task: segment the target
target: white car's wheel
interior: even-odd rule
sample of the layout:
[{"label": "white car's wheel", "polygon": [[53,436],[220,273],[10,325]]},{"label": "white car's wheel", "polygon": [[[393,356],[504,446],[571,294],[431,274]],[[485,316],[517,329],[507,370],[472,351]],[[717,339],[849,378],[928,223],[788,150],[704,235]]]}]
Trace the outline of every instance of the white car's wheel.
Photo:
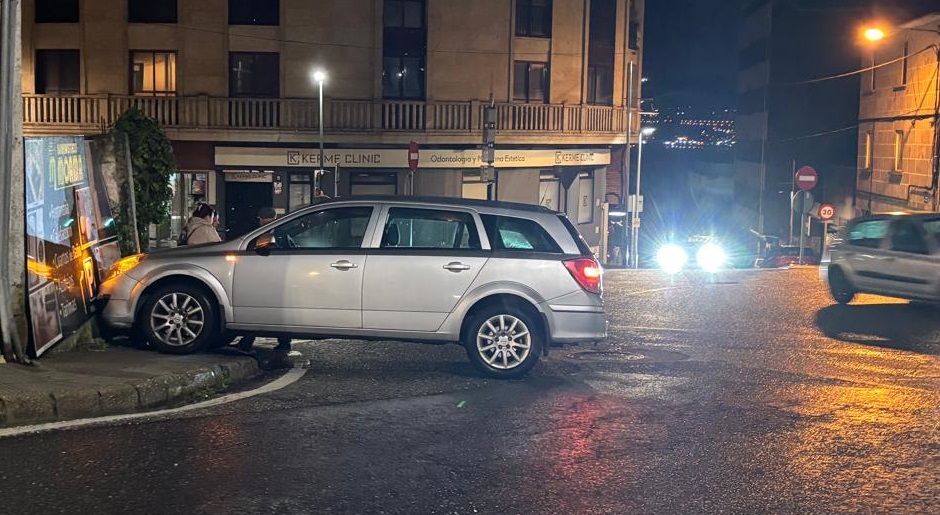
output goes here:
[{"label": "white car's wheel", "polygon": [[537,363],[545,342],[537,316],[511,305],[486,307],[473,314],[464,336],[464,345],[469,358],[475,367],[487,375],[495,378],[506,379],[521,377],[528,373]]},{"label": "white car's wheel", "polygon": [[203,349],[211,342],[218,338],[218,312],[214,300],[209,298],[200,288],[184,283],[174,283],[157,289],[148,297],[138,318],[138,324],[149,343],[160,352],[175,354],[188,354],[197,352]]},{"label": "white car's wheel", "polygon": [[843,271],[838,267],[833,267],[828,270],[828,281],[832,297],[838,304],[847,304],[853,300],[856,294],[850,282]]}]

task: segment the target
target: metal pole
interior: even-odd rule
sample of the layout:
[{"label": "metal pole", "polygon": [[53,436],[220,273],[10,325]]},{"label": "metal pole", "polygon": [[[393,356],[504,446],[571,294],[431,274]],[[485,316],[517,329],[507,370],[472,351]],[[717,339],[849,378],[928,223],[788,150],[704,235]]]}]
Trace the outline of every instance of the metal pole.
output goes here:
[{"label": "metal pole", "polygon": [[314,197],[320,186],[320,177],[325,168],[324,153],[324,131],[323,96],[323,80],[318,80],[319,92],[319,166],[320,170],[315,174],[314,189]]},{"label": "metal pole", "polygon": [[791,184],[790,199],[789,228],[788,244],[792,246],[793,240],[793,235],[794,227],[793,229],[794,217],[794,203],[795,181],[796,168],[795,167],[795,159],[792,162]]},{"label": "metal pole", "polygon": [[[14,78],[14,71],[12,46],[15,37],[12,33],[12,2],[0,1],[2,8],[0,15],[0,31],[2,39],[0,43],[0,161],[0,202],[5,207],[9,205],[11,197],[10,180],[12,173],[12,143],[14,138],[11,111],[13,101],[10,89]],[[0,341],[3,345],[3,353],[9,359],[15,359],[13,340],[16,334],[11,306],[11,295],[9,275],[9,249],[5,246],[0,252]],[[0,214],[0,241],[7,241],[10,236],[10,209],[1,209]]]},{"label": "metal pole", "polygon": [[[799,255],[799,259],[798,264],[802,265],[804,253],[803,249],[804,243],[805,223],[804,219],[805,215],[801,211],[800,220],[800,224]],[[804,196],[804,205],[807,200]]]},{"label": "metal pole", "polygon": [[639,228],[637,223],[640,219],[639,210],[641,190],[642,157],[643,139],[644,135],[641,129],[639,136],[638,142],[638,151],[636,195],[634,203],[634,221],[632,230],[633,236],[633,252],[634,268],[638,270],[639,264]]}]

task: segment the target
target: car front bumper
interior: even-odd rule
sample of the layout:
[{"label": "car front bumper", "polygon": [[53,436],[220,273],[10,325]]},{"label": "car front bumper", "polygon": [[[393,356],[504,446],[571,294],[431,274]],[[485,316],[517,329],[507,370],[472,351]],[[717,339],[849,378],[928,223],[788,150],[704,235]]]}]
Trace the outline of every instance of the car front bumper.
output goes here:
[{"label": "car front bumper", "polygon": [[100,312],[100,321],[110,327],[123,329],[132,327],[135,319],[135,306],[132,300],[132,293],[139,282],[126,274],[105,282],[101,286],[99,296],[104,307]]}]

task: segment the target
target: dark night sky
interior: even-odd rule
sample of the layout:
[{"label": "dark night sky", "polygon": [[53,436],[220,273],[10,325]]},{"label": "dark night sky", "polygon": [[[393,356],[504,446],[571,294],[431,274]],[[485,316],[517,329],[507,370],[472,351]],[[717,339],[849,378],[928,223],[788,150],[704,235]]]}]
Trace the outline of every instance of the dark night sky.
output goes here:
[{"label": "dark night sky", "polygon": [[677,101],[720,107],[734,106],[737,54],[738,1],[734,0],[646,0],[646,27],[644,41],[644,73],[649,79],[644,96],[649,93],[655,96],[658,103],[670,104]]}]

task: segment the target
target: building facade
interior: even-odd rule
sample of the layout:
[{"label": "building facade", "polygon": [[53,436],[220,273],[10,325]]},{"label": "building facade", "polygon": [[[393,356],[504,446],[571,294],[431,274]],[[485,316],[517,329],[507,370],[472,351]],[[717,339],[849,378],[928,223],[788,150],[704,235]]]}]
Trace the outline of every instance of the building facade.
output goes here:
[{"label": "building facade", "polygon": [[[173,142],[179,169],[173,226],[160,237],[171,240],[194,200],[219,205],[223,224],[234,237],[254,227],[258,208],[271,205],[283,213],[307,204],[314,195],[403,194],[487,198],[542,204],[567,213],[598,252],[605,246],[604,204],[622,198],[621,178],[629,168],[622,155],[638,130],[641,73],[643,0],[271,0],[23,0],[23,91],[24,129],[27,135],[94,134],[103,131],[124,111],[133,106],[158,119]],[[490,189],[480,173],[484,105],[496,107],[496,184]],[[325,73],[323,107],[320,111],[318,84],[311,78],[315,69]],[[409,143],[418,143],[417,170],[409,169]],[[325,131],[320,166],[320,119]]]},{"label": "building facade", "polygon": [[884,40],[873,44],[864,63],[869,70],[861,76],[857,177],[857,205],[860,212],[876,213],[898,211],[937,211],[940,200],[938,192],[938,148],[940,144],[940,97],[938,93],[940,66],[940,12],[917,19],[888,34]]}]

